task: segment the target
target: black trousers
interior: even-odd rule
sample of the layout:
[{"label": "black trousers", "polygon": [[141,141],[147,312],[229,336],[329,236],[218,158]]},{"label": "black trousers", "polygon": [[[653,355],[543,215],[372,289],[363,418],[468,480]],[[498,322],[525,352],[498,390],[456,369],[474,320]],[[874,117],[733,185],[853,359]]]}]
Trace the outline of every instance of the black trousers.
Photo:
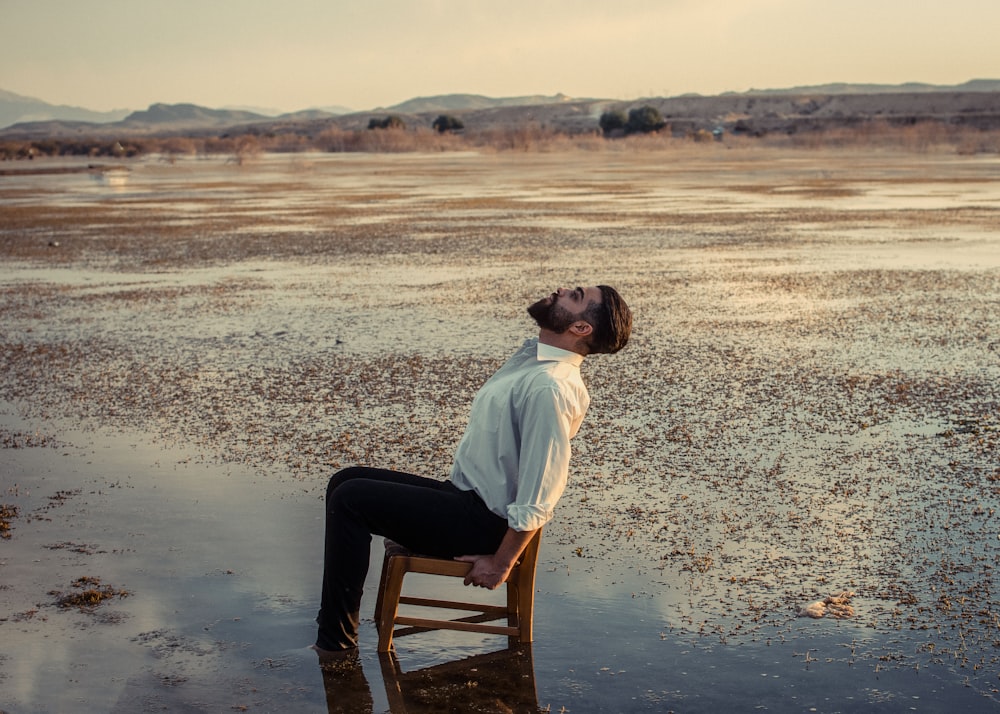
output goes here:
[{"label": "black trousers", "polygon": [[350,649],[357,646],[360,605],[369,564],[372,535],[387,537],[416,552],[443,557],[495,553],[507,530],[506,519],[492,513],[474,492],[461,490],[449,482],[383,469],[352,467],[336,473],[327,485],[324,570],[316,646],[328,650]]}]

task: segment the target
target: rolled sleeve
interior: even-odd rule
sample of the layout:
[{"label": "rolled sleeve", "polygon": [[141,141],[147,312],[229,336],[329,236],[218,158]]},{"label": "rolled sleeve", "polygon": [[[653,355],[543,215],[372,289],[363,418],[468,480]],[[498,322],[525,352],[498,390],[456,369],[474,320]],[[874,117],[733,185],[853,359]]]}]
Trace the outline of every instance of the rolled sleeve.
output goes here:
[{"label": "rolled sleeve", "polygon": [[550,506],[536,505],[528,505],[522,506],[515,504],[508,507],[508,524],[512,529],[522,532],[533,530],[543,527],[554,516],[554,508]]}]

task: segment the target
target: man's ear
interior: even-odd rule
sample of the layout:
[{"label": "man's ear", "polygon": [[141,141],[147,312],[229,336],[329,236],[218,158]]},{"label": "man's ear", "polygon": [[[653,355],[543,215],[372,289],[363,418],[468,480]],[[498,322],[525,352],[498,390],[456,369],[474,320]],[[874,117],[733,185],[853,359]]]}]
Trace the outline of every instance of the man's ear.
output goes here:
[{"label": "man's ear", "polygon": [[593,333],[593,326],[587,322],[582,320],[578,320],[569,327],[572,334],[579,338],[587,337]]}]

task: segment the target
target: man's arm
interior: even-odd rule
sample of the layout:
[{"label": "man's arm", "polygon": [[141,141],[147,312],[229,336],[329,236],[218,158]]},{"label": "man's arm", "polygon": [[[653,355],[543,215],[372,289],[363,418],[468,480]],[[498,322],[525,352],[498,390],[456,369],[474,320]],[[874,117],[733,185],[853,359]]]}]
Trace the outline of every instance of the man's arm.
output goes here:
[{"label": "man's arm", "polygon": [[464,585],[474,585],[490,589],[495,589],[506,580],[522,552],[537,530],[521,531],[508,528],[496,553],[489,555],[473,555],[457,556],[455,560],[472,563],[473,567],[464,579]]},{"label": "man's arm", "polygon": [[518,530],[538,529],[552,518],[555,507],[566,487],[571,453],[570,441],[584,415],[577,398],[550,385],[532,389],[521,408],[517,419],[520,438],[517,466],[516,489],[513,500],[507,507],[508,525]]}]

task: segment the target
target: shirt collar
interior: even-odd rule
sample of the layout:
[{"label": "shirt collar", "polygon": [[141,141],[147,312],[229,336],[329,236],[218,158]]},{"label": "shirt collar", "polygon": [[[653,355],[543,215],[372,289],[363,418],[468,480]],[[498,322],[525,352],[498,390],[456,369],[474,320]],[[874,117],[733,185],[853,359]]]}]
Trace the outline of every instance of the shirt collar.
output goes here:
[{"label": "shirt collar", "polygon": [[569,351],[539,342],[537,343],[537,359],[540,361],[549,361],[566,362],[578,367],[582,364],[585,356],[575,352]]}]

